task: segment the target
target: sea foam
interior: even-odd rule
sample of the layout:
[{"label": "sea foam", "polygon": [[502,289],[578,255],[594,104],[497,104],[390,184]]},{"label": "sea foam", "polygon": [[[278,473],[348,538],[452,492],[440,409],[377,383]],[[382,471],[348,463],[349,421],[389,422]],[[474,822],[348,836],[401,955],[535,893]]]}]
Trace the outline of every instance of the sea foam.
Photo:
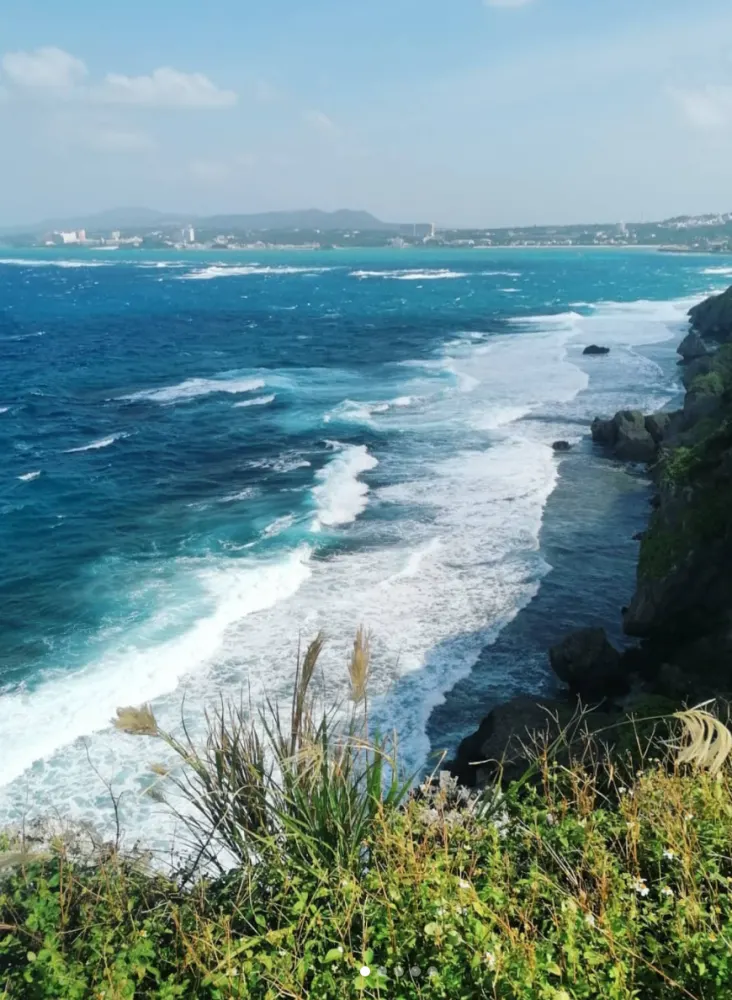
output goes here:
[{"label": "sea foam", "polygon": [[185,401],[215,393],[239,394],[254,391],[264,387],[265,383],[262,379],[240,378],[226,380],[222,379],[211,379],[193,378],[176,385],[152,390],[143,390],[120,398],[127,401],[150,401],[164,403],[171,403]]},{"label": "sea foam", "polygon": [[102,449],[106,448],[127,435],[124,434],[115,434],[92,442],[86,445],[73,448],[67,449],[66,454],[73,454]]},{"label": "sea foam", "polygon": [[263,406],[271,403],[276,399],[276,394],[271,394],[271,395],[256,397],[250,400],[247,400],[234,404],[234,408],[244,408],[254,406]]},{"label": "sea foam", "polygon": [[[182,571],[192,573],[212,610],[179,636],[158,643],[131,634],[110,646],[108,653],[82,670],[49,677],[36,690],[7,693],[0,700],[0,728],[5,744],[14,750],[0,759],[0,786],[19,776],[36,761],[44,760],[65,746],[67,759],[74,759],[70,745],[80,737],[108,728],[118,707],[150,701],[174,690],[181,679],[208,665],[221,647],[226,631],[232,625],[293,595],[310,574],[310,549],[304,546],[275,561],[225,561],[195,568],[186,565]],[[53,783],[59,780],[54,767],[44,769],[44,776]],[[87,786],[91,773],[86,765],[80,776]],[[123,758],[125,738],[118,736],[118,748]]]},{"label": "sea foam", "polygon": [[322,527],[330,527],[341,526],[352,522],[366,509],[369,486],[360,479],[361,474],[371,470],[378,465],[378,460],[362,445],[348,445],[339,450],[336,455],[316,476],[318,483],[312,491],[318,511],[313,530],[318,530]]}]

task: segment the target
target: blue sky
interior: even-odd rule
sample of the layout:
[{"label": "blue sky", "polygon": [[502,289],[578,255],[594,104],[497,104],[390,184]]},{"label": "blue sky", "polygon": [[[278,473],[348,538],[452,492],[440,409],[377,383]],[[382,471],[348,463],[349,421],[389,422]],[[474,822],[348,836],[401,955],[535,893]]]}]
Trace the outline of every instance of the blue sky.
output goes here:
[{"label": "blue sky", "polygon": [[0,226],[130,204],[201,214],[308,207],[368,209],[386,220],[428,220],[447,225],[495,225],[649,219],[687,212],[732,210],[732,4],[724,0],[374,0],[367,5],[351,0],[270,0],[265,5],[239,0],[64,0],[4,0],[0,14]]}]

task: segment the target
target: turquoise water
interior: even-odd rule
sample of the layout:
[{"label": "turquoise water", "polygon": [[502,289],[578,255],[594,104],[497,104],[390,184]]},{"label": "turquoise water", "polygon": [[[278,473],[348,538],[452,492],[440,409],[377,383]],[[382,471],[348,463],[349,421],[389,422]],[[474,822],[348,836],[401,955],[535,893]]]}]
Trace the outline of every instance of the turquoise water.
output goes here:
[{"label": "turquoise water", "polygon": [[[346,694],[346,654],[355,627],[363,621],[374,632],[374,718],[399,730],[406,762],[418,767],[427,756],[429,713],[473,667],[484,649],[534,596],[551,565],[539,542],[543,513],[561,466],[549,447],[559,437],[579,442],[592,415],[625,405],[662,406],[674,392],[668,359],[691,301],[727,283],[732,267],[725,259],[623,251],[369,251],[222,253],[55,252],[0,253],[0,530],[3,558],[0,646],[0,735],[7,750],[0,761],[0,819],[16,816],[30,804],[100,821],[105,798],[89,769],[85,750],[125,796],[125,822],[134,833],[158,832],[161,817],[141,791],[150,747],[110,732],[109,720],[117,706],[151,700],[165,725],[176,726],[183,697],[194,730],[204,705],[219,692],[288,697],[298,641],[327,629],[323,679],[333,700]],[[581,348],[592,341],[612,346],[607,359],[582,359]],[[500,670],[485,681],[493,691],[502,687]],[[540,684],[542,667],[535,665],[526,683]]]}]

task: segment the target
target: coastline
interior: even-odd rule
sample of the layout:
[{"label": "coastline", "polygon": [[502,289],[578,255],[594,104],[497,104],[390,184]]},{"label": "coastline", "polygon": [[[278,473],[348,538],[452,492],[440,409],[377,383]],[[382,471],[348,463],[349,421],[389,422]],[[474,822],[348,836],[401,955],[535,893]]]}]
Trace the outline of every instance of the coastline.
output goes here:
[{"label": "coastline", "polygon": [[[571,633],[590,627],[602,627],[613,644],[621,650],[631,649],[633,642],[624,632],[621,609],[628,604],[635,590],[639,553],[639,536],[647,529],[654,490],[653,477],[647,468],[619,461],[592,442],[588,420],[581,439],[569,452],[557,456],[558,478],[544,510],[538,548],[551,569],[542,580],[535,596],[481,653],[470,674],[457,683],[430,715],[427,731],[432,753],[430,767],[442,757],[447,761],[453,760],[461,742],[473,735],[487,715],[523,696],[538,699],[562,698],[563,687],[550,666],[549,650]],[[681,332],[668,340],[635,349],[654,363],[661,361],[670,401],[665,408],[675,408],[682,397],[678,390],[677,347],[683,336]]]}]

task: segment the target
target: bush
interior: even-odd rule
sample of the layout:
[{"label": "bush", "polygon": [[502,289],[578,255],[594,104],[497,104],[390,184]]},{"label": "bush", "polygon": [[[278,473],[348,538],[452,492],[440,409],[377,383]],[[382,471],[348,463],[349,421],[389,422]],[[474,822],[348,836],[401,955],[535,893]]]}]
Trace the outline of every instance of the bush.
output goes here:
[{"label": "bush", "polygon": [[[212,825],[206,837],[237,855],[232,868],[212,870],[222,855],[210,849],[205,866],[172,875],[155,873],[113,851],[73,861],[61,843],[47,857],[13,856],[0,880],[0,997],[22,1000],[112,1000],[192,998],[199,1000],[378,997],[390,1000],[500,998],[504,1000],[665,1000],[673,997],[732,998],[732,772],[729,765],[732,733],[700,710],[676,718],[684,733],[677,749],[654,741],[610,760],[597,735],[562,750],[555,744],[539,753],[529,773],[505,792],[459,793],[452,782],[428,783],[404,800],[378,761],[386,761],[379,741],[367,742],[365,728],[355,744],[354,724],[312,726],[306,701],[295,696],[291,719],[301,727],[292,733],[275,726],[252,751],[251,732],[238,706],[213,713],[205,751],[180,743],[192,773],[178,785],[200,799],[197,833],[240,807],[232,782],[236,766],[254,800],[239,815],[239,838]],[[297,751],[307,733],[320,735],[315,758]],[[365,691],[358,705],[367,717]],[[253,777],[244,762],[257,764]]]}]

